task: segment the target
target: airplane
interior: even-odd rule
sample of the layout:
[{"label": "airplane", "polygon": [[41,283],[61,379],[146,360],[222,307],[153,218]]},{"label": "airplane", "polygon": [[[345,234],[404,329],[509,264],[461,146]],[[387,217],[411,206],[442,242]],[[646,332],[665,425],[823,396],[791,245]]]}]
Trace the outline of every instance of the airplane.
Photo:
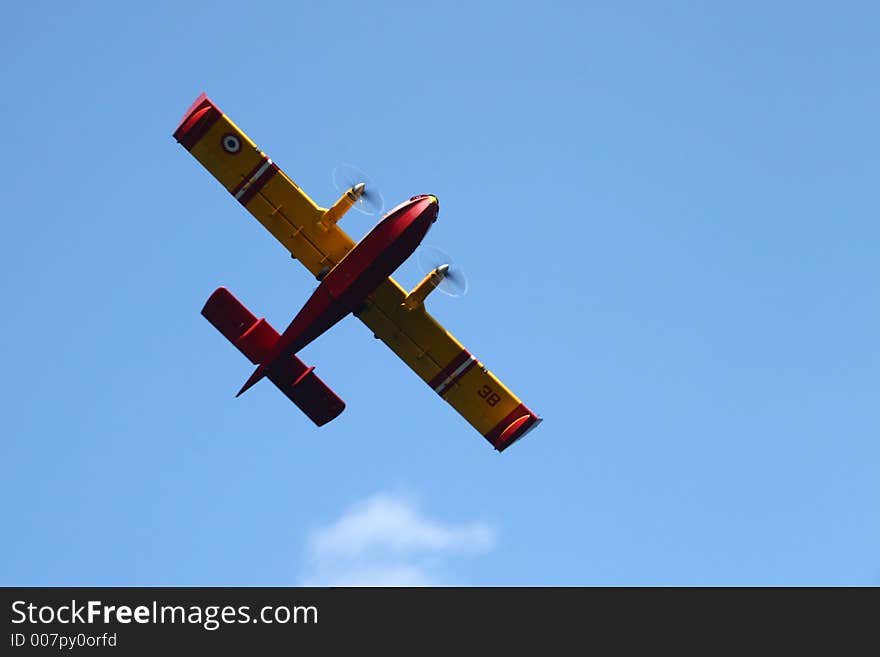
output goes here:
[{"label": "airplane", "polygon": [[408,293],[390,275],[414,252],[439,214],[439,200],[432,194],[417,195],[391,209],[357,244],[336,224],[346,212],[364,199],[368,191],[363,182],[350,186],[330,208],[319,207],[202,92],[186,113],[172,136],[212,174],[234,198],[252,214],[320,283],[287,328],[280,334],[263,318],[257,318],[223,286],[212,292],[200,313],[257,368],[236,396],[266,377],[319,427],[331,421],[344,411],[345,403],[296,354],[346,316],[352,313],[500,452],[525,436],[542,421],[428,313],[423,304],[449,273],[447,264],[435,268]]}]

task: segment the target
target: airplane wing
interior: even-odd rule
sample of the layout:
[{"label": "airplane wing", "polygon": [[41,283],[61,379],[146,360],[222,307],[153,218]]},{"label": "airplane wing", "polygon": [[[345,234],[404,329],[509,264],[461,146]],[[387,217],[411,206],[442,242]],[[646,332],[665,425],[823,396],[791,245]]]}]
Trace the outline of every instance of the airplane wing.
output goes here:
[{"label": "airplane wing", "polygon": [[500,452],[521,438],[540,423],[541,419],[529,409],[426,311],[423,304],[413,310],[407,310],[401,305],[407,293],[394,279],[390,278],[368,297],[368,303],[356,315],[425,382],[455,409]]},{"label": "airplane wing", "polygon": [[328,271],[347,254],[354,245],[353,240],[334,223],[327,224],[321,221],[325,211],[307,195],[264,153],[203,93],[190,107],[174,134],[175,139],[182,145],[271,233],[314,275]]}]

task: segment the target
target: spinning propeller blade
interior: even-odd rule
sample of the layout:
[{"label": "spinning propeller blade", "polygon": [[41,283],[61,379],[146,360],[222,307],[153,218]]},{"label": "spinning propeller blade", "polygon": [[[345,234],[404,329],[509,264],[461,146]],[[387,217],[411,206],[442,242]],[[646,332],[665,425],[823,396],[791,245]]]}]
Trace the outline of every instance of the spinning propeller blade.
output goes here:
[{"label": "spinning propeller blade", "polygon": [[342,163],[333,170],[333,183],[337,191],[341,194],[359,185],[363,185],[361,194],[354,207],[361,212],[368,215],[380,215],[384,209],[384,200],[371,178],[358,168],[350,164]]},{"label": "spinning propeller blade", "polygon": [[422,246],[417,250],[416,255],[417,264],[422,274],[425,275],[446,265],[444,278],[437,289],[447,295],[453,297],[460,297],[466,295],[468,288],[468,280],[462,269],[455,266],[450,256],[440,249],[432,246]]}]

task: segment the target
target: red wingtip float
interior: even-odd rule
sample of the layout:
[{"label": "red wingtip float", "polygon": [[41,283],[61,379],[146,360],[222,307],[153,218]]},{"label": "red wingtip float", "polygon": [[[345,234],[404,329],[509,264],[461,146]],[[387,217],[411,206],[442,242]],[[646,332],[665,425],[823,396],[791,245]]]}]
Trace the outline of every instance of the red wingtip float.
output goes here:
[{"label": "red wingtip float", "polygon": [[390,276],[413,253],[437,218],[440,204],[434,195],[418,195],[394,208],[356,245],[336,223],[365,193],[365,184],[352,185],[330,208],[320,208],[242,133],[203,93],[188,111],[173,136],[321,282],[281,336],[263,319],[258,319],[224,288],[217,289],[208,300],[201,313],[258,368],[235,396],[239,396],[263,378],[268,378],[315,423],[322,426],[340,414],[346,405],[295,354],[350,313],[356,315],[412,369],[501,452],[538,425],[541,420],[425,311],[424,300],[449,272],[446,266],[437,267],[408,295]]}]

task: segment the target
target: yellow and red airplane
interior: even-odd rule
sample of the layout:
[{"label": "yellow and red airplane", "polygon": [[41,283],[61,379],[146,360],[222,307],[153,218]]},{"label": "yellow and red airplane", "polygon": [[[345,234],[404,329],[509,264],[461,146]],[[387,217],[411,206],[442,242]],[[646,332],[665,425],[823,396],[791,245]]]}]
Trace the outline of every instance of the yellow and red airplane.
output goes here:
[{"label": "yellow and red airplane", "polygon": [[344,402],[297,357],[296,353],[351,312],[499,451],[503,451],[542,421],[425,310],[424,301],[449,272],[445,264],[434,269],[409,294],[390,276],[415,249],[437,217],[440,204],[434,195],[418,195],[394,208],[357,244],[336,223],[366,193],[363,182],[352,186],[329,208],[319,207],[203,93],[196,99],[173,135],[276,239],[320,281],[319,286],[282,334],[254,315],[225,288],[218,288],[208,299],[201,313],[257,367],[239,394],[266,376],[319,427],[337,417],[345,408]]}]

